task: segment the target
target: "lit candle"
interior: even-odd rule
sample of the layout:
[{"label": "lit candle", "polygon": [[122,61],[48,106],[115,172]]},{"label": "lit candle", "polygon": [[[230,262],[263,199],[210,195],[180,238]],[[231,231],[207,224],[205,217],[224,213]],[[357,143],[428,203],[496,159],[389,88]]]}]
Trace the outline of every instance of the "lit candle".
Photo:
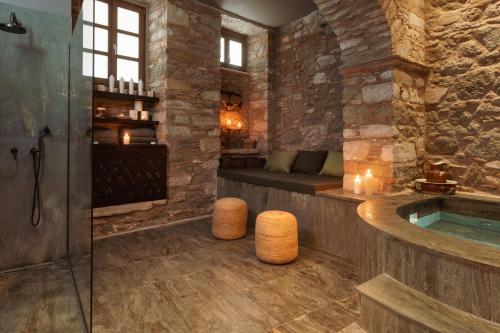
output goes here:
[{"label": "lit candle", "polygon": [[361,194],[362,190],[362,180],[360,175],[356,175],[355,179],[354,180],[354,194],[358,194],[357,195]]},{"label": "lit candle", "polygon": [[241,130],[242,126],[241,122],[238,122],[237,127],[240,131]]},{"label": "lit candle", "polygon": [[232,124],[231,120],[229,118],[226,123],[227,128],[230,129]]},{"label": "lit candle", "polygon": [[373,194],[373,186],[374,188],[373,179],[373,175],[370,169],[367,169],[365,176],[365,194],[369,196]]},{"label": "lit candle", "polygon": [[130,138],[128,134],[129,133],[125,133],[124,137],[123,138],[123,144],[126,145],[130,144]]}]

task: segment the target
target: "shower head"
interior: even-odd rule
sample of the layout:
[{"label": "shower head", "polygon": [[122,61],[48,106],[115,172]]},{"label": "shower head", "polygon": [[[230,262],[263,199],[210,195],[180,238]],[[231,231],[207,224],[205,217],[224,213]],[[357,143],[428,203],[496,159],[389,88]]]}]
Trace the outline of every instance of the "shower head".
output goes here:
[{"label": "shower head", "polygon": [[2,30],[6,32],[18,34],[24,34],[28,31],[22,26],[22,23],[17,19],[16,14],[12,12],[10,16],[10,23],[0,23],[0,30]]}]

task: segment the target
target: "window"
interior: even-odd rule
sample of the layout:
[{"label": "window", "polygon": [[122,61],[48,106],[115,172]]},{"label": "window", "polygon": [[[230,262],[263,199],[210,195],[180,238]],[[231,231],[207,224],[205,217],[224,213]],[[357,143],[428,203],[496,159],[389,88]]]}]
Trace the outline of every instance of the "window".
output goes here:
[{"label": "window", "polygon": [[[82,9],[84,22],[83,33],[83,45],[84,49],[83,60],[83,74],[89,76],[93,75],[96,81],[105,80],[112,74],[118,81],[122,76],[127,82],[132,78],[136,83],[140,79],[145,80],[145,9],[141,7],[119,0],[97,0],[93,1],[85,1]],[[94,56],[93,63],[94,68],[92,70],[92,52]]]},{"label": "window", "polygon": [[245,70],[246,64],[246,36],[238,34],[234,32],[223,30],[221,35],[220,48],[220,61],[222,66],[234,69],[241,70]]}]

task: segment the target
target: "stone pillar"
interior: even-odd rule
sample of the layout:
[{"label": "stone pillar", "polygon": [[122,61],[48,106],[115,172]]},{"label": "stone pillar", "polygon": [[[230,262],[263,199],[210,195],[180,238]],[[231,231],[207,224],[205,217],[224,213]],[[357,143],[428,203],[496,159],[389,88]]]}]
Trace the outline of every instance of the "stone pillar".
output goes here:
[{"label": "stone pillar", "polygon": [[220,77],[219,51],[220,35],[220,12],[216,9],[191,0],[175,0],[161,1],[151,0],[148,6],[148,86],[160,96],[160,102],[155,113],[156,120],[160,121],[157,132],[159,142],[168,144],[167,197],[167,207],[162,215],[168,222],[210,214],[216,191],[216,173],[220,151],[219,129]]},{"label": "stone pillar", "polygon": [[344,188],[352,189],[355,175],[365,173],[368,168],[373,171],[379,191],[389,191],[402,188],[412,183],[418,172],[417,158],[423,158],[424,118],[424,108],[423,97],[426,74],[425,66],[421,65],[425,54],[424,15],[424,1],[358,0],[349,1],[327,0],[315,0],[321,14],[334,30],[340,43],[342,65],[341,69],[343,89],[344,147]]},{"label": "stone pillar", "polygon": [[344,90],[343,94],[344,144],[344,188],[352,191],[355,174],[363,175],[367,169],[371,169],[376,180],[378,192],[391,190],[393,179],[392,174],[393,146],[396,130],[392,124],[393,73],[394,67],[391,61],[380,61],[342,69]]},{"label": "stone pillar", "polygon": [[273,62],[274,42],[274,36],[272,32],[266,32],[259,34],[249,36],[247,40],[248,55],[247,60],[247,71],[250,76],[249,84],[250,90],[249,99],[249,118],[250,122],[249,131],[250,138],[258,142],[258,147],[262,155],[266,155],[268,150],[269,135],[268,122],[268,116],[271,112],[274,101],[273,90],[273,84],[274,66]]}]

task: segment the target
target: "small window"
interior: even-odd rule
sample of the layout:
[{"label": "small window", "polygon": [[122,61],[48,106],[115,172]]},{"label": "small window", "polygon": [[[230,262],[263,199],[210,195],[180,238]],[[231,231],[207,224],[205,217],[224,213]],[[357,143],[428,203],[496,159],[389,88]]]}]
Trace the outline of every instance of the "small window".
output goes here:
[{"label": "small window", "polygon": [[[86,0],[82,8],[84,21],[83,34],[84,51],[83,73],[88,76],[92,72],[95,79],[106,79],[113,74],[118,81],[122,76],[127,82],[131,77],[136,83],[140,79],[145,80],[145,8],[120,0]],[[93,70],[91,58],[89,59],[90,52],[94,52]]]},{"label": "small window", "polygon": [[246,37],[242,35],[229,31],[223,29],[220,43],[220,61],[222,66],[230,68],[244,71],[246,64]]}]

